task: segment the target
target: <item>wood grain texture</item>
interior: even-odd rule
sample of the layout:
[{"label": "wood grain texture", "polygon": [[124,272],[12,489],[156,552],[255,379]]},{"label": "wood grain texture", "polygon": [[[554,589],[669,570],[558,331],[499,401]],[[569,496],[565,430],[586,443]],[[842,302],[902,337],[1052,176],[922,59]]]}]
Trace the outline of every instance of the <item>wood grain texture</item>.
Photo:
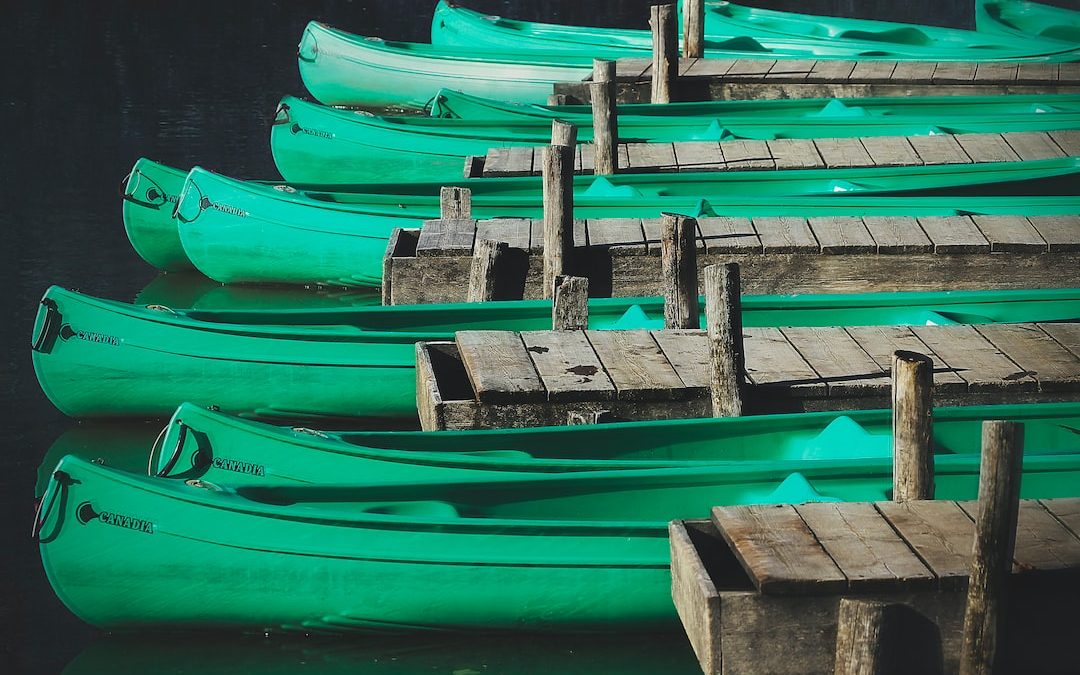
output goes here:
[{"label": "wood grain texture", "polygon": [[535,368],[519,335],[508,331],[486,331],[461,331],[456,334],[455,341],[478,400],[483,403],[534,401],[542,401],[547,397]]},{"label": "wood grain texture", "polygon": [[798,390],[802,396],[824,397],[827,393],[827,384],[821,380],[819,376],[778,328],[748,327],[743,329],[747,376],[753,384],[759,387],[775,387],[787,389]]},{"label": "wood grain texture", "polygon": [[615,399],[615,388],[583,331],[529,331],[521,333],[521,339],[547,393],[547,401],[600,401]]},{"label": "wood grain texture", "polygon": [[991,249],[990,243],[969,216],[947,216],[943,217],[920,217],[918,220],[921,227],[933,244],[936,253],[988,253]]},{"label": "wood grain texture", "polygon": [[681,380],[648,331],[641,330],[623,331],[587,331],[588,338],[616,389],[617,397],[622,400],[654,400],[673,399],[684,395]]},{"label": "wood grain texture", "polygon": [[847,216],[836,216],[832,217],[812,217],[807,220],[815,239],[820,245],[822,254],[833,254],[872,253],[877,252],[877,245],[864,224],[862,218]]},{"label": "wood grain texture", "polygon": [[1038,385],[1034,378],[980,335],[974,326],[967,325],[950,326],[922,326],[912,327],[912,331],[950,368],[968,382],[969,391],[995,392],[1018,391],[1034,391]]},{"label": "wood grain texture", "polygon": [[992,252],[1016,252],[1039,253],[1048,251],[1048,244],[1028,219],[1021,216],[989,215],[975,215],[970,218],[989,243]]},{"label": "wood grain texture", "polygon": [[825,168],[825,163],[812,139],[776,139],[766,141],[766,145],[774,160],[776,169],[808,169]]},{"label": "wood grain texture", "polygon": [[845,329],[886,373],[891,373],[894,353],[900,351],[920,353],[929,356],[933,362],[935,390],[945,394],[953,394],[967,390],[966,380],[950,370],[907,326],[854,326]]},{"label": "wood grain texture", "polygon": [[974,524],[957,503],[952,501],[939,500],[934,501],[879,502],[874,505],[890,523],[896,531],[935,575],[941,588],[963,589],[966,585],[973,540]]},{"label": "wood grain texture", "polygon": [[787,327],[780,330],[826,385],[830,396],[840,397],[881,396],[885,394],[889,386],[889,379],[886,373],[859,345],[842,327]]},{"label": "wood grain texture", "polygon": [[1073,391],[1080,387],[1080,359],[1034,324],[992,324],[975,327],[979,334],[991,342],[997,349],[1006,354],[1024,371],[1037,380],[1040,391]]},{"label": "wood grain texture", "polygon": [[908,137],[908,141],[925,165],[950,164],[967,164],[972,162],[972,158],[970,158],[957,141],[955,136],[949,135],[934,135],[930,136],[918,136]]}]

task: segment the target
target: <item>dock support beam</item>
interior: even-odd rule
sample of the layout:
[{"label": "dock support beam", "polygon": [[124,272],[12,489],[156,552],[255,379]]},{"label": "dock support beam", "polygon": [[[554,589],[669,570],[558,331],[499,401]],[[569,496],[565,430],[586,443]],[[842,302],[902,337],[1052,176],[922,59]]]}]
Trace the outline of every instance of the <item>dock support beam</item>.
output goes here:
[{"label": "dock support beam", "polygon": [[583,277],[565,276],[561,275],[556,277],[553,283],[553,297],[552,318],[553,330],[584,330],[588,328],[588,279]]},{"label": "dock support beam", "polygon": [[933,362],[928,356],[914,352],[900,350],[893,353],[892,364],[893,485],[893,501],[925,500],[934,498],[934,470],[932,441],[933,389]]},{"label": "dock support beam", "polygon": [[661,280],[665,301],[664,307],[665,329],[700,329],[700,315],[697,270],[697,221],[693,218],[664,212],[661,223]]},{"label": "dock support beam", "polygon": [[992,420],[983,422],[978,508],[961,648],[959,671],[961,675],[986,675],[994,672],[1004,623],[1007,588],[1011,574],[1018,514],[1023,451],[1023,425],[1015,422]]},{"label": "dock support beam", "polygon": [[893,616],[895,612],[889,603],[841,597],[839,604],[834,675],[882,675],[896,670],[891,663],[895,657],[889,653],[891,634],[895,632]]},{"label": "dock support beam", "polygon": [[471,219],[471,189],[459,187],[442,187],[440,193],[440,209],[441,219],[448,220]]},{"label": "dock support beam", "polygon": [[711,266],[705,268],[706,324],[710,344],[712,408],[714,417],[742,416],[742,386],[745,370],[740,287],[740,272],[737,262]]},{"label": "dock support beam", "polygon": [[704,10],[705,0],[684,0],[683,4],[684,20],[684,31],[683,56],[689,58],[704,58],[704,27],[705,21]]},{"label": "dock support beam", "polygon": [[556,277],[563,274],[573,254],[574,244],[573,221],[573,178],[577,131],[576,126],[554,119],[552,126],[552,144],[543,150],[543,178],[544,262],[544,298],[552,297],[553,285]]},{"label": "dock support beam", "polygon": [[476,243],[473,256],[467,298],[467,302],[486,302],[494,299],[498,270],[501,261],[510,246],[505,242],[483,239]]},{"label": "dock support beam", "polygon": [[590,84],[591,99],[593,118],[593,141],[595,153],[594,175],[614,175],[618,169],[618,133],[616,99],[616,65],[614,61],[595,59],[593,80]]},{"label": "dock support beam", "polygon": [[655,104],[672,102],[672,91],[678,71],[678,49],[675,4],[663,4],[650,6],[650,23],[653,44],[651,102]]}]

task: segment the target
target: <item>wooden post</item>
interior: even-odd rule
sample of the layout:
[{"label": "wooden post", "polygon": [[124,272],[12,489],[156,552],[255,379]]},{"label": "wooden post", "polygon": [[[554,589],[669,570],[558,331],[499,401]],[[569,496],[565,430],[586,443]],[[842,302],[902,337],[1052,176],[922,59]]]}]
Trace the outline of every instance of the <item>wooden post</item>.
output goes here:
[{"label": "wooden post", "polygon": [[593,81],[590,85],[593,120],[593,139],[595,154],[594,175],[614,175],[618,169],[618,127],[617,123],[615,62],[595,59]]},{"label": "wooden post", "polygon": [[486,302],[494,299],[496,280],[500,260],[508,250],[508,243],[484,239],[476,242],[472,262],[470,280],[468,289],[467,302]]},{"label": "wooden post", "polygon": [[741,390],[745,369],[742,327],[739,266],[736,262],[716,265],[711,265],[705,269],[706,323],[710,344],[712,408],[714,417],[740,416],[743,408]]},{"label": "wooden post", "polygon": [[551,298],[555,277],[563,274],[573,254],[574,244],[573,221],[573,165],[576,148],[576,126],[554,119],[552,130],[552,145],[544,149],[542,166],[543,178],[544,256],[544,298]]},{"label": "wooden post", "polygon": [[650,23],[653,43],[651,103],[669,103],[673,99],[671,94],[678,71],[678,50],[675,5],[671,4],[651,5]]},{"label": "wooden post", "polygon": [[547,106],[563,106],[568,104],[567,95],[565,94],[557,94],[553,93],[548,96],[547,101]]},{"label": "wooden post", "polygon": [[460,219],[471,219],[471,189],[459,187],[442,187],[440,193],[440,217],[445,220]]},{"label": "wooden post", "polygon": [[700,329],[700,316],[697,268],[697,221],[693,218],[664,212],[661,224],[661,259],[662,264],[661,279],[665,300],[664,311],[666,329]]},{"label": "wooden post", "polygon": [[901,350],[894,352],[892,362],[892,417],[893,439],[893,500],[899,501],[934,499],[934,471],[932,426],[933,406],[933,362],[927,355]]},{"label": "wooden post", "polygon": [[553,281],[553,303],[552,316],[553,330],[583,330],[588,328],[588,278],[560,275]]},{"label": "wooden post", "polygon": [[1011,574],[1018,514],[1023,450],[1023,424],[1008,421],[994,420],[983,422],[978,510],[961,648],[959,672],[963,675],[982,675],[995,672],[999,640],[1004,622],[1007,588]]},{"label": "wooden post", "polygon": [[896,628],[891,605],[884,602],[846,598],[841,598],[839,604],[834,671],[835,675],[880,675],[897,670],[888,651],[891,634]]},{"label": "wooden post", "polygon": [[704,27],[705,21],[704,10],[705,0],[684,0],[683,6],[684,20],[684,37],[683,56],[690,58],[704,58]]}]

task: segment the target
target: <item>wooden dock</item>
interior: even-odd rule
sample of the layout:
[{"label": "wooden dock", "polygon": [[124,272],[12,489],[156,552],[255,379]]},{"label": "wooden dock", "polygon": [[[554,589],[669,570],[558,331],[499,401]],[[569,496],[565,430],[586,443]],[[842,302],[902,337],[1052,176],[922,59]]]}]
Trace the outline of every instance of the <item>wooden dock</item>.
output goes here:
[{"label": "wooden dock", "polygon": [[[900,96],[939,96],[1062,93],[1080,93],[1080,64],[1074,63],[918,62],[827,60],[680,58],[678,64],[678,77],[673,88],[673,100],[691,101],[708,100]],[[616,65],[617,97],[621,103],[648,103],[651,96],[652,60],[648,58],[619,59]],[[554,92],[582,102],[590,101],[589,81],[556,83]]]},{"label": "wooden dock", "polygon": [[[894,672],[939,672],[957,672],[976,513],[976,502],[912,501],[907,502],[853,503],[716,507],[710,520],[675,521],[670,527],[674,602],[705,674],[724,673],[833,673],[838,609],[841,597],[875,599],[904,605],[909,647],[898,657],[908,661]],[[1080,597],[1080,499],[1046,499],[1020,502],[1009,601],[1009,620],[1001,647],[1007,672],[1066,672],[1075,669],[1075,598]]]},{"label": "wooden dock", "polygon": [[[743,291],[748,294],[807,293],[1080,287],[1080,215],[1026,218],[1021,216],[741,218],[701,217],[697,219],[698,267],[721,262],[738,262],[743,270]],[[391,238],[384,261],[383,304],[408,304],[465,301],[475,243],[487,239],[506,242],[510,248],[498,284],[497,299],[542,298],[543,224],[540,219],[429,220],[421,230],[398,230]],[[576,274],[588,277],[592,297],[656,295],[660,293],[660,218],[584,219],[575,222]]]},{"label": "wooden dock", "polygon": [[[615,419],[638,420],[711,416],[709,343],[703,330],[591,330],[587,331],[462,331],[453,342],[420,343],[417,361],[417,398],[422,427],[428,430],[566,425],[569,415],[607,413]],[[743,397],[750,413],[887,408],[890,404],[891,355],[898,349],[926,354],[934,360],[934,402],[938,406],[1080,400],[1080,323],[856,327],[747,328],[743,330],[747,380]]]},{"label": "wooden dock", "polygon": [[[618,173],[632,173],[861,168],[1004,162],[1080,156],[1080,131],[1065,130],[1048,132],[1017,132],[972,134],[809,139],[738,140],[648,143],[620,143],[618,147]],[[541,147],[490,148],[483,162],[467,162],[467,177],[499,177],[541,175]],[[592,174],[596,163],[593,144],[580,144],[575,155],[574,173]]]}]

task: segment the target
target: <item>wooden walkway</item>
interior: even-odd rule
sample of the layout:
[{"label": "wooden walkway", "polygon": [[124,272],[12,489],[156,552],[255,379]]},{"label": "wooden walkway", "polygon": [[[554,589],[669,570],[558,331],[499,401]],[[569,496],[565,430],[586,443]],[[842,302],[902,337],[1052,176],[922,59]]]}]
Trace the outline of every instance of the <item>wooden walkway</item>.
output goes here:
[{"label": "wooden walkway", "polygon": [[[720,262],[739,262],[743,271],[743,292],[749,294],[991,289],[1080,286],[1080,215],[1046,217],[998,216],[902,217],[780,217],[752,218],[703,217],[698,219],[698,262],[701,267]],[[398,230],[391,239],[384,262],[384,304],[408,304],[464,301],[475,242],[486,238],[507,242],[511,250],[499,280],[498,299],[542,298],[543,221],[532,219],[428,221],[421,230]],[[575,273],[589,278],[593,297],[655,295],[660,293],[660,218],[584,219],[575,224],[575,244],[579,247]]]},{"label": "wooden walkway", "polygon": [[[956,670],[974,533],[975,502],[915,501],[902,503],[891,502],[715,507],[710,521],[677,521],[670,526],[674,601],[705,673],[734,672],[832,672],[838,598],[859,596],[907,604],[938,633],[947,673]],[[1047,635],[1069,634],[1072,613],[1080,581],[1080,499],[1021,500],[1014,555],[1013,584],[1020,591],[1009,598],[1014,625],[1004,632],[1012,663],[1024,663],[1034,673],[1062,658],[1074,658],[1072,643],[1048,641]]]},{"label": "wooden walkway", "polygon": [[[1075,93],[1080,90],[1080,64],[939,62],[851,61],[834,60],[688,59],[679,60],[679,78],[675,85],[675,101],[831,97],[1024,94],[1029,93]],[[651,88],[651,58],[619,59],[616,68],[618,102],[649,102]],[[589,101],[588,81],[556,83],[553,91],[581,101]]]},{"label": "wooden walkway", "polygon": [[[888,167],[1021,161],[1080,155],[1080,131],[1066,130],[1047,132],[1018,132],[973,134],[811,139],[739,140],[650,143],[620,143],[619,148],[619,169],[620,173],[726,171]],[[490,148],[483,163],[470,161],[471,171],[478,171],[482,165],[482,177],[495,177],[541,175],[542,148],[526,147]],[[575,173],[592,173],[594,168],[594,145],[580,144],[575,159]]]},{"label": "wooden walkway", "polygon": [[[710,416],[709,345],[703,331],[592,330],[588,331],[462,331],[453,343],[427,343],[418,350],[418,405],[423,429],[466,429],[562,425],[570,415],[607,411],[616,419],[636,420]],[[745,328],[743,332],[748,382],[743,396],[750,413],[884,408],[889,406],[891,356],[898,349],[931,355],[935,363],[935,406],[1080,400],[1080,323],[1037,324],[853,327]]]}]

